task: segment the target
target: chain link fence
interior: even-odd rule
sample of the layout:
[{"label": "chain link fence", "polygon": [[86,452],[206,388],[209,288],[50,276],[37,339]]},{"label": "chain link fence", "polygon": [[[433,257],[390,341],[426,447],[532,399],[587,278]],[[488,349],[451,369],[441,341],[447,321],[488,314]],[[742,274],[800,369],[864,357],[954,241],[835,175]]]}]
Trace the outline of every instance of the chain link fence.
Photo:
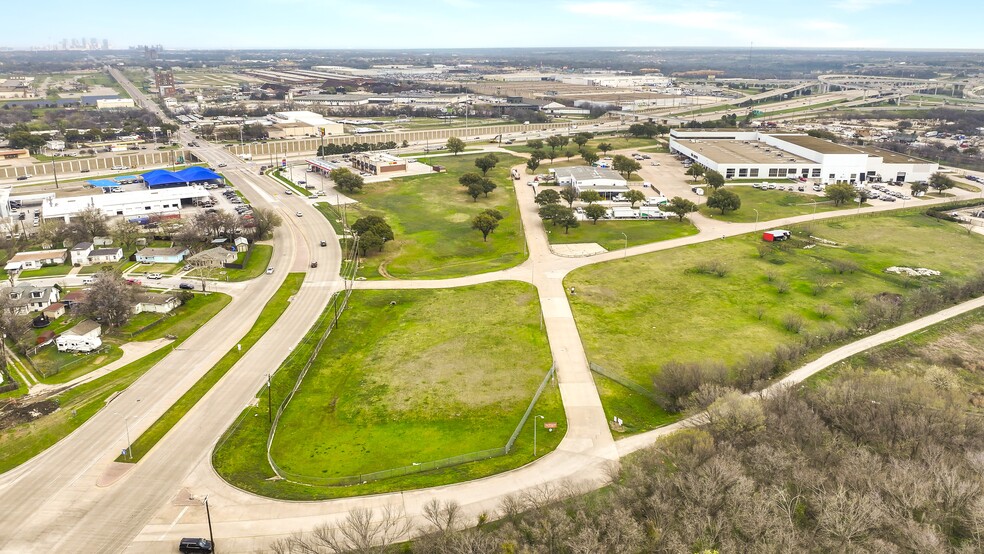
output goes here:
[{"label": "chain link fence", "polygon": [[642,386],[615,372],[605,368],[592,362],[589,362],[589,367],[592,371],[601,375],[639,394],[651,399],[655,400],[655,396],[653,391],[649,390]]}]

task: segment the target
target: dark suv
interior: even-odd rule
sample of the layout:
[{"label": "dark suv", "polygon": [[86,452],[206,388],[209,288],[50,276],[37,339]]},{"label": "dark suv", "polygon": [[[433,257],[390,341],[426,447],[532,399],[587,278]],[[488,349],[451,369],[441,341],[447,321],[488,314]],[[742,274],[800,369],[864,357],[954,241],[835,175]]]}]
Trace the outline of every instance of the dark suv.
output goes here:
[{"label": "dark suv", "polygon": [[213,546],[211,541],[203,538],[182,538],[179,547],[180,552],[185,553],[209,553],[213,552]]}]

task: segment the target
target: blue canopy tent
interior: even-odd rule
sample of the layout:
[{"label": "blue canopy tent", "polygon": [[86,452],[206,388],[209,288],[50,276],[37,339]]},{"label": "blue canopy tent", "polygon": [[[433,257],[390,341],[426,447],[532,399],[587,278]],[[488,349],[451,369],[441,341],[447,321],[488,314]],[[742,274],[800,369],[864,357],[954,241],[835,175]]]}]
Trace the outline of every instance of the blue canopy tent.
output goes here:
[{"label": "blue canopy tent", "polygon": [[101,188],[111,188],[120,186],[116,181],[109,179],[100,179],[96,180],[91,180],[87,181],[91,186]]},{"label": "blue canopy tent", "polygon": [[210,169],[198,166],[193,166],[182,170],[173,172],[161,169],[151,171],[142,175],[146,184],[149,188],[173,186],[194,184],[217,181],[221,181],[222,177]]}]

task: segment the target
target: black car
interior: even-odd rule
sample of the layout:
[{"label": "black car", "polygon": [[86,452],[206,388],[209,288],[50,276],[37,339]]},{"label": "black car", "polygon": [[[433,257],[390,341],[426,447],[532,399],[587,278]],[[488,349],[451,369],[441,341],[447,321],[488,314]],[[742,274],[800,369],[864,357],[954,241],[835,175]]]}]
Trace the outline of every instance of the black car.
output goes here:
[{"label": "black car", "polygon": [[194,290],[194,285],[190,283],[185,283],[183,282],[179,284],[179,288],[185,290]]},{"label": "black car", "polygon": [[17,179],[18,180],[20,181],[27,180],[29,177],[25,175],[21,176],[18,176]]},{"label": "black car", "polygon": [[180,552],[185,553],[209,553],[213,552],[213,546],[210,540],[202,538],[182,538],[179,545]]},{"label": "black car", "polygon": [[326,247],[327,245],[327,241],[323,240],[319,242],[321,247]]}]

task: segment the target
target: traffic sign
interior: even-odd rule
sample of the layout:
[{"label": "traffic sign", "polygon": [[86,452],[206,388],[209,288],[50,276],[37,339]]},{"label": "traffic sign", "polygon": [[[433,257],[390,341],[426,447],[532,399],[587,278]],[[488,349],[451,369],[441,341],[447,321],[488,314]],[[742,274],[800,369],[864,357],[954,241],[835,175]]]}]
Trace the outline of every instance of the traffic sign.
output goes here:
[{"label": "traffic sign", "polygon": [[546,422],[542,425],[547,429],[555,429],[559,426],[557,422]]}]

